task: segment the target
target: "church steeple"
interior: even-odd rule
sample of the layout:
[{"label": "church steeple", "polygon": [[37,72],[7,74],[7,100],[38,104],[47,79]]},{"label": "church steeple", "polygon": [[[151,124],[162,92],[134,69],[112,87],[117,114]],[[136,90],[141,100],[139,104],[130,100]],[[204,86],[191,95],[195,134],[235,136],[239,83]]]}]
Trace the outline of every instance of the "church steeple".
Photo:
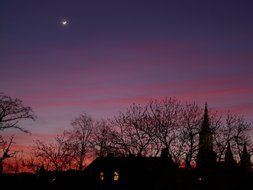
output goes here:
[{"label": "church steeple", "polygon": [[247,150],[246,142],[244,145],[243,152],[241,156],[240,165],[241,168],[247,171],[251,171],[252,169],[252,164],[250,158],[251,157]]},{"label": "church steeple", "polygon": [[210,124],[208,112],[208,107],[206,102],[205,106],[203,118],[203,120],[199,135],[199,151],[197,157],[197,166],[200,168],[204,168],[213,166],[216,160],[216,155],[214,151],[213,150],[213,134],[210,127]]},{"label": "church steeple", "polygon": [[213,136],[210,126],[208,111],[208,107],[206,102],[205,105],[204,114],[203,118],[202,127],[201,127],[199,140],[200,140],[199,145],[200,147],[198,148],[204,148],[210,150],[208,151],[213,151]]},{"label": "church steeple", "polygon": [[233,157],[233,154],[231,149],[230,142],[228,142],[227,149],[225,155],[225,163],[228,168],[234,168],[237,164]]}]

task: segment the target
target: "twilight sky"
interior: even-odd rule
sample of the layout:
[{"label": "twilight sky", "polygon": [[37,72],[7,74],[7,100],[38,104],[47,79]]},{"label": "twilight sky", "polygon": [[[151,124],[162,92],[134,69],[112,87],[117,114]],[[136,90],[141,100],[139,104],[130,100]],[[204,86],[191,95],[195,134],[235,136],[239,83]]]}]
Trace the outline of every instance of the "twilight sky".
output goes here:
[{"label": "twilight sky", "polygon": [[[81,113],[86,112],[96,118],[109,117],[132,103],[145,103],[151,98],[160,98],[166,96],[174,96],[184,101],[195,101],[203,105],[206,100],[211,108],[219,110],[230,110],[235,113],[243,114],[249,121],[253,122],[253,1],[235,0],[173,0],[71,0],[0,0],[0,91],[8,95],[22,99],[26,105],[32,106],[38,118],[36,122],[24,122],[25,127],[31,130],[32,136],[18,133],[16,142],[22,146],[30,145],[33,139],[47,139],[69,127],[71,120]],[[64,19],[70,20],[69,26],[63,26],[59,23]]]}]

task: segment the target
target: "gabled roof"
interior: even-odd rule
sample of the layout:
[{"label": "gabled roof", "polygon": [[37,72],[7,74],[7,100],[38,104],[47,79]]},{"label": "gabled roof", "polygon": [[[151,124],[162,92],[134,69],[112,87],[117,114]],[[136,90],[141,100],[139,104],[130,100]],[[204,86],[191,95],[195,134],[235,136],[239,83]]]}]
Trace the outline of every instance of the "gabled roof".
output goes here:
[{"label": "gabled roof", "polygon": [[91,172],[95,172],[99,170],[110,170],[114,169],[131,171],[143,171],[143,170],[147,171],[152,170],[152,171],[157,170],[162,171],[165,169],[171,169],[175,168],[175,164],[172,163],[169,159],[158,157],[97,157],[86,169],[86,171],[90,173]]},{"label": "gabled roof", "polygon": [[[177,167],[172,162],[169,158],[155,157],[98,157],[85,169],[84,173],[89,184],[90,187],[97,187],[94,189],[112,189],[116,185],[118,189],[132,189],[130,190],[139,189],[147,189],[153,187],[150,189],[156,189],[157,185],[164,186],[168,187],[169,185],[173,185],[178,172],[175,171]],[[120,180],[115,181],[114,178],[116,172]],[[103,180],[100,179],[101,173],[103,176]]]}]

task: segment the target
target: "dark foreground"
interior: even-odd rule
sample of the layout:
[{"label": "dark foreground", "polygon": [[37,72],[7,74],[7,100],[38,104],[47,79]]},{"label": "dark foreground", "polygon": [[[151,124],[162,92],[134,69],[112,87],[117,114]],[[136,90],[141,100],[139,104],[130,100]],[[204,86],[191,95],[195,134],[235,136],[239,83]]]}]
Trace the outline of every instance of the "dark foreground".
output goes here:
[{"label": "dark foreground", "polygon": [[211,172],[208,174],[204,174],[199,171],[187,171],[178,169],[170,172],[165,175],[158,172],[154,175],[147,175],[144,173],[139,172],[132,174],[132,179],[126,182],[119,178],[120,180],[109,183],[102,181],[98,178],[86,173],[82,173],[74,171],[60,172],[51,172],[38,175],[25,173],[19,174],[2,174],[0,178],[0,189],[11,189],[42,190],[46,189],[51,190],[63,190],[86,189],[93,190],[112,189],[133,190],[137,189],[150,190],[163,190],[167,189],[176,190],[185,190],[183,189],[192,190],[236,190],[240,190],[253,189],[253,177],[252,172],[232,171],[220,172]]}]

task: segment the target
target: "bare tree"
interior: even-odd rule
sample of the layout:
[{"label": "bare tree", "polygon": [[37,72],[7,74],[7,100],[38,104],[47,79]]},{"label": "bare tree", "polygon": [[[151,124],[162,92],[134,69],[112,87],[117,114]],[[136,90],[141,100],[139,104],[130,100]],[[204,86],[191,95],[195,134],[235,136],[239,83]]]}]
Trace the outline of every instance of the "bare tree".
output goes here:
[{"label": "bare tree", "polygon": [[180,127],[179,123],[181,115],[180,114],[181,110],[181,106],[179,102],[179,101],[174,98],[166,98],[161,101],[153,100],[152,100],[149,105],[150,110],[152,118],[153,118],[154,134],[156,137],[160,142],[164,148],[168,150],[169,154],[169,156],[173,156],[175,161],[179,161],[179,157],[180,149],[182,148],[183,144],[178,144],[177,138],[179,135],[179,131]]},{"label": "bare tree", "polygon": [[13,143],[13,138],[15,137],[11,136],[13,137],[10,137],[9,141],[4,140],[4,138],[0,136],[0,173],[4,172],[3,171],[3,164],[5,160],[14,156],[17,152],[18,151],[11,151],[10,149],[14,142]]},{"label": "bare tree", "polygon": [[235,130],[235,118],[229,113],[226,118],[225,121],[222,122],[222,116],[219,124],[214,128],[214,147],[217,154],[217,161],[221,162],[224,158],[226,149],[228,144],[232,146],[233,148],[233,142],[232,142]]},{"label": "bare tree", "polygon": [[[14,99],[9,96],[7,96],[2,93],[0,93],[0,131],[2,131],[8,129],[17,129],[23,132],[28,133],[29,131],[25,129],[21,126],[20,127],[19,122],[23,120],[30,119],[35,120],[36,118],[31,107],[24,106],[21,100],[19,99]],[[16,152],[11,152],[10,149],[13,143],[13,136],[8,140],[4,140],[4,138],[0,133],[0,153],[2,154],[0,158],[0,174],[3,170],[3,161],[14,156]]]},{"label": "bare tree", "polygon": [[22,171],[23,171],[22,163],[23,159],[21,155],[19,154],[14,154],[16,155],[12,157],[5,165],[6,171],[9,173],[14,173],[16,174]]},{"label": "bare tree", "polygon": [[34,155],[36,159],[40,159],[42,163],[40,165],[44,167],[48,170],[52,170],[59,171],[67,170],[71,168],[74,162],[74,153],[72,144],[69,141],[68,137],[64,134],[55,138],[55,142],[51,143],[47,143],[37,140],[33,148],[34,150]]},{"label": "bare tree", "polygon": [[32,172],[33,173],[38,173],[41,167],[45,165],[45,163],[42,159],[37,157],[34,155],[30,155],[30,157],[24,159],[23,157],[21,164],[22,168],[26,168],[25,169]]},{"label": "bare tree", "polygon": [[70,142],[74,148],[73,150],[78,164],[77,165],[78,170],[82,171],[84,167],[85,161],[91,149],[91,143],[92,135],[94,128],[94,124],[93,120],[90,116],[85,113],[84,113],[77,117],[71,124],[73,128],[65,133],[68,134]]},{"label": "bare tree", "polygon": [[39,167],[43,167],[48,170],[55,170],[59,171],[76,168],[81,171],[84,167],[85,163],[85,159],[87,159],[88,153],[92,152],[91,151],[91,143],[93,128],[94,126],[92,118],[86,114],[82,114],[71,122],[72,128],[63,132],[63,134],[55,138],[55,143],[45,143],[41,141],[36,141],[34,148],[34,153],[37,159],[40,159],[41,162],[39,164],[34,162],[30,163],[31,166],[35,165],[39,165]]},{"label": "bare tree", "polygon": [[235,126],[234,124],[235,132],[233,138],[234,141],[236,145],[235,146],[235,150],[234,150],[240,158],[241,158],[243,150],[245,144],[250,147],[252,146],[252,141],[250,135],[249,135],[251,130],[252,132],[252,127],[251,123],[248,123],[243,116],[234,116],[235,118]]},{"label": "bare tree", "polygon": [[192,103],[187,103],[182,110],[181,125],[181,136],[180,134],[181,139],[180,140],[185,143],[184,152],[185,150],[185,160],[186,168],[190,169],[191,165],[191,162],[196,159],[196,155],[198,148],[198,135],[200,130],[201,122],[202,122],[203,110],[199,108],[198,104]]},{"label": "bare tree", "polygon": [[19,122],[23,120],[30,119],[35,120],[36,118],[31,107],[24,106],[21,100],[19,99],[12,99],[11,97],[0,94],[0,130],[3,130],[13,128],[18,129],[24,132],[29,132],[19,125]]},{"label": "bare tree", "polygon": [[113,132],[114,134],[112,127],[109,122],[105,120],[100,120],[102,121],[97,121],[94,126],[95,127],[94,130],[92,137],[91,144],[95,151],[95,155],[102,157],[108,156],[108,155],[112,154],[117,155],[117,149],[113,142],[112,138]]},{"label": "bare tree", "polygon": [[215,149],[217,153],[218,158],[218,162],[224,160],[225,152],[226,149],[229,143],[231,145],[231,149],[237,159],[238,162],[240,158],[242,153],[243,147],[245,143],[250,147],[252,142],[250,136],[249,137],[249,132],[252,128],[251,124],[245,121],[245,119],[241,116],[236,115],[234,114],[228,113],[226,117],[224,122],[220,121],[219,125],[216,125],[214,133],[215,135],[214,142],[215,140]]},{"label": "bare tree", "polygon": [[151,130],[150,116],[148,115],[147,106],[143,106],[134,104],[124,112],[120,112],[118,116],[114,117],[112,121],[112,126],[113,124],[114,130],[112,136],[113,143],[117,146],[118,152],[124,155],[148,156],[150,156],[153,154],[154,147],[153,140],[151,133],[147,133]]}]

